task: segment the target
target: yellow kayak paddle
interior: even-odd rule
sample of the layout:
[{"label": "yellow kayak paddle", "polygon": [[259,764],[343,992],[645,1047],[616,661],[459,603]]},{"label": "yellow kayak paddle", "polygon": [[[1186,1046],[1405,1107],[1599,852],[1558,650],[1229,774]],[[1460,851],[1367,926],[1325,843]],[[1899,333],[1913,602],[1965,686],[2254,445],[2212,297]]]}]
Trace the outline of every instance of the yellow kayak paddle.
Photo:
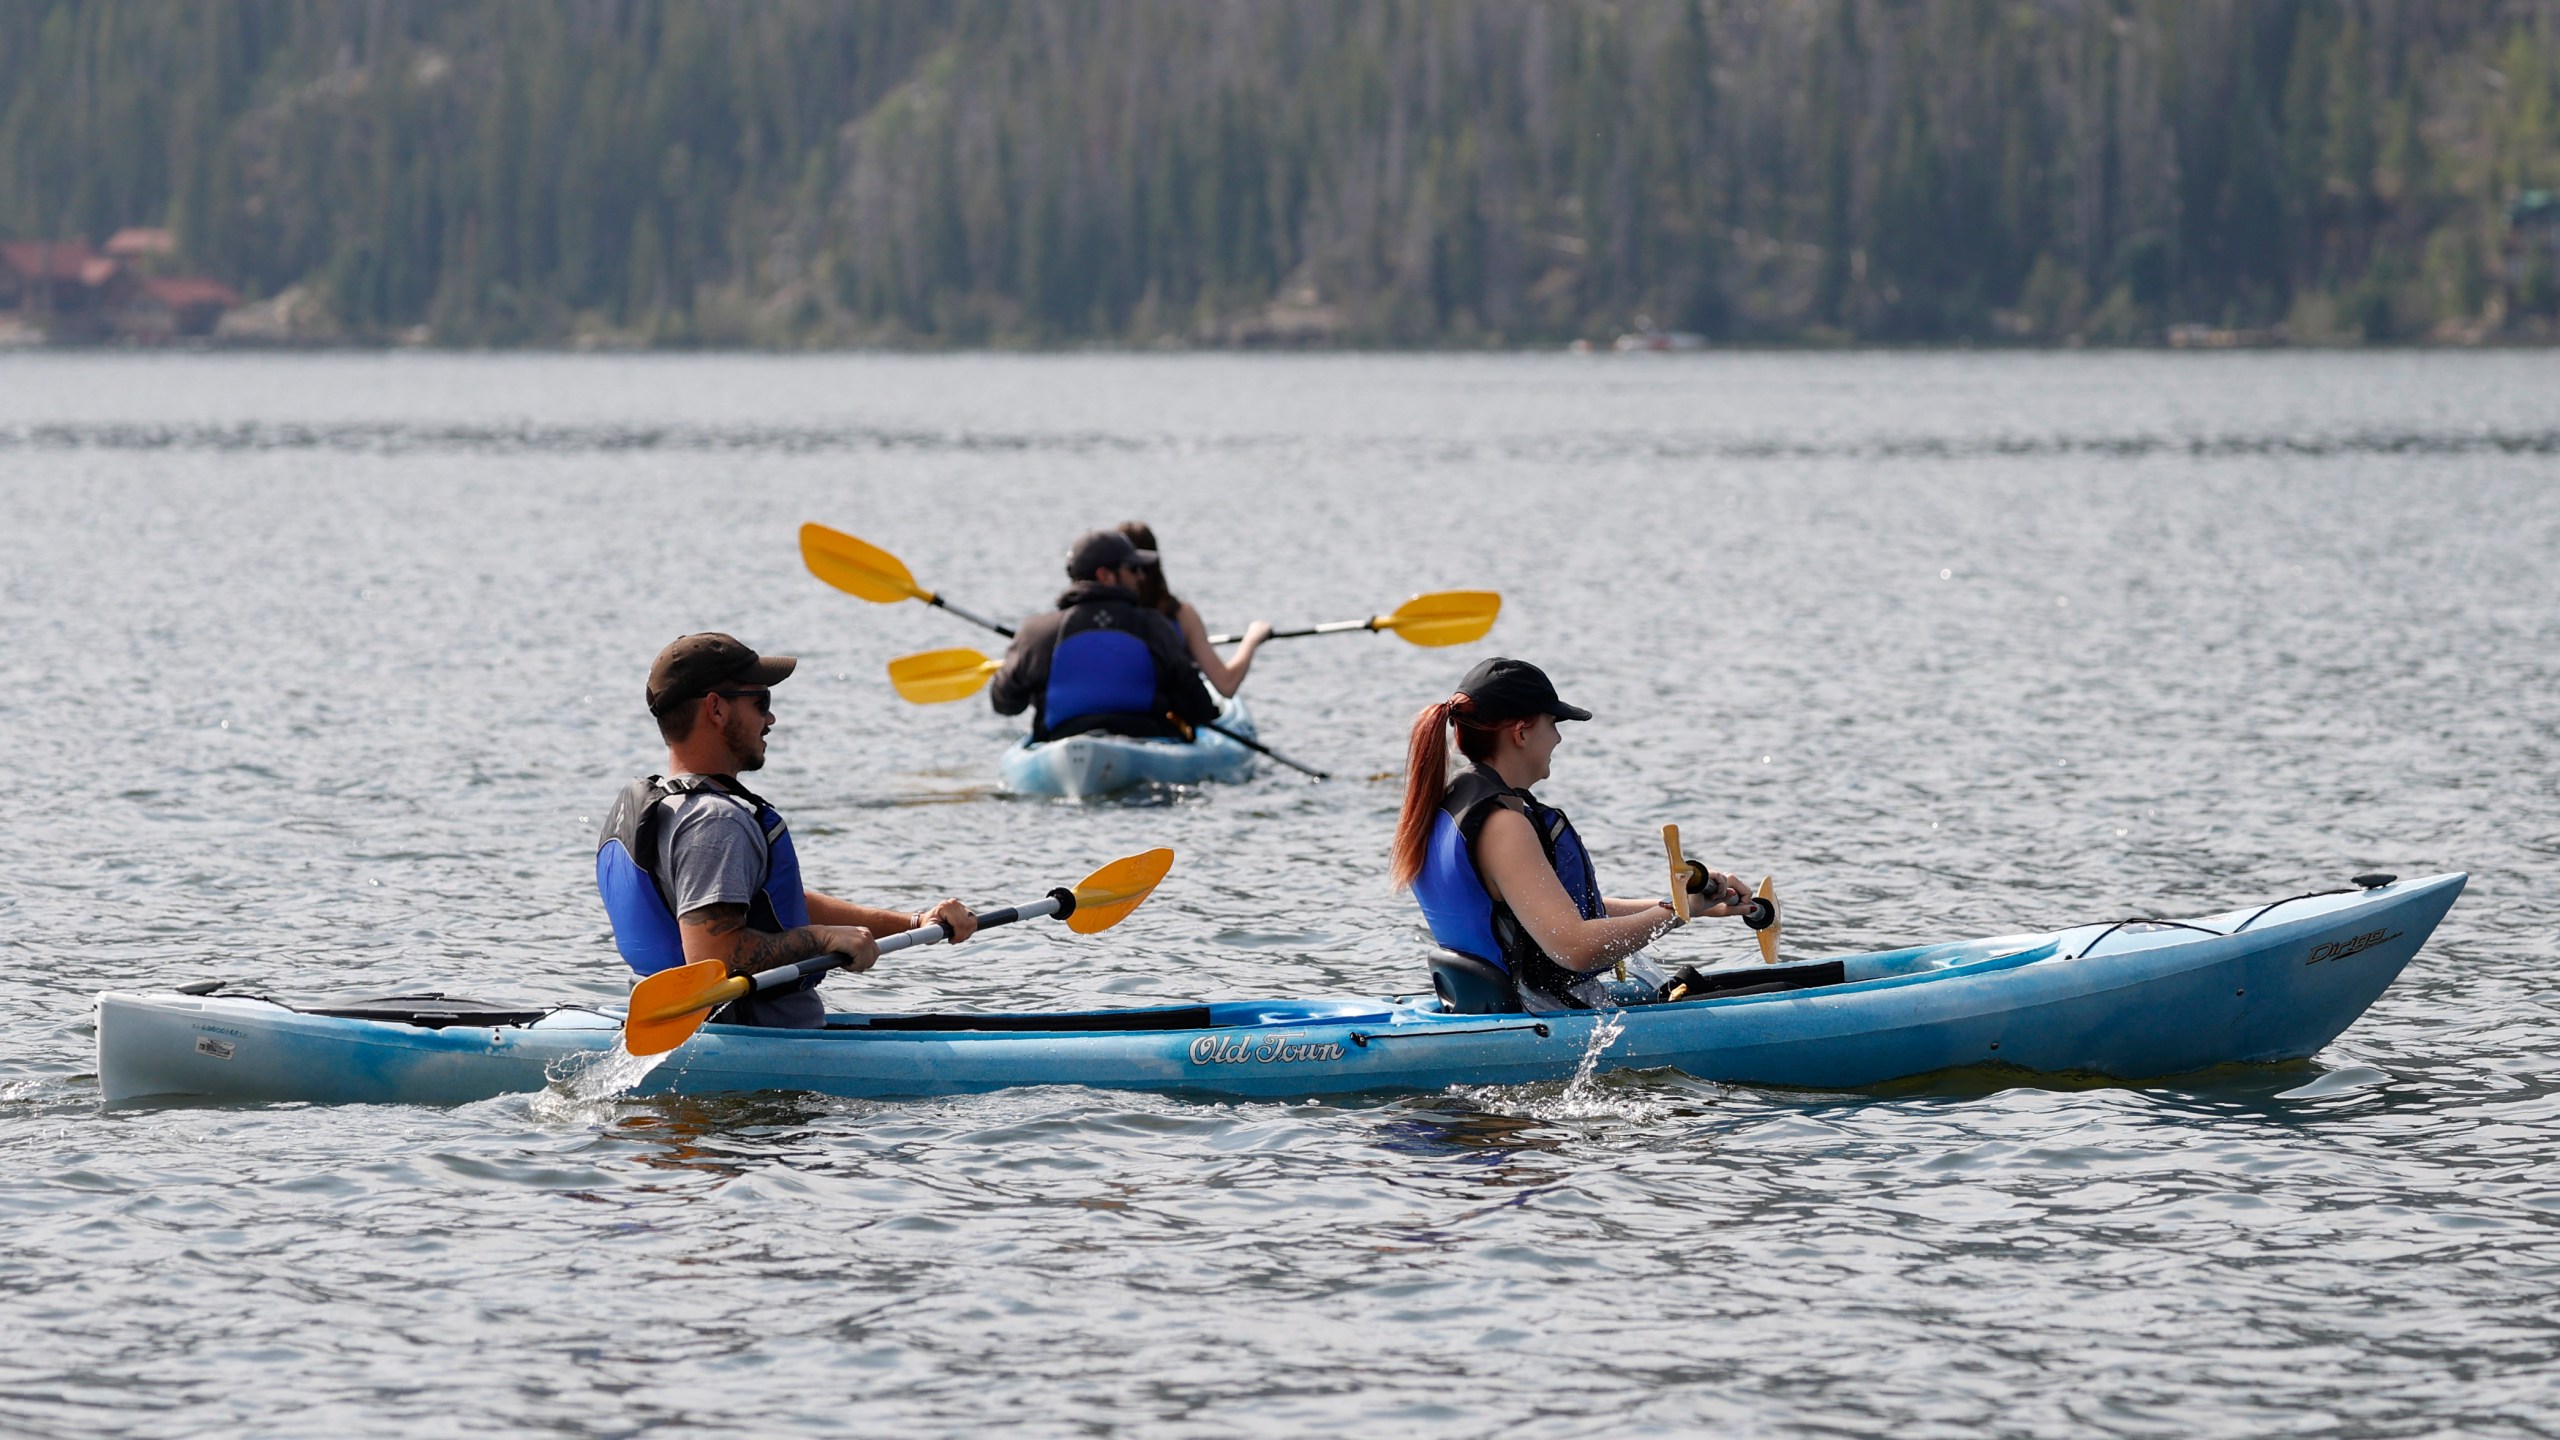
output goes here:
[{"label": "yellow kayak paddle", "polygon": [[859,538],[814,522],[801,526],[800,541],[804,562],[813,574],[835,588],[874,603],[892,604],[912,599],[931,605],[1008,638],[1014,634],[1013,629],[955,606],[935,592],[921,586],[901,559]]},{"label": "yellow kayak paddle", "polygon": [[[801,526],[800,541],[804,563],[815,576],[837,589],[874,603],[893,604],[915,599],[999,634],[1012,637],[1013,629],[963,609],[919,583],[903,560],[860,538],[813,522]],[[1436,647],[1470,643],[1487,633],[1499,613],[1501,598],[1497,591],[1459,590],[1416,595],[1386,615],[1272,632],[1275,639],[1357,631],[1390,631],[1419,646]],[[1239,635],[1210,636],[1212,644],[1233,643]]]},{"label": "yellow kayak paddle", "polygon": [[[1439,647],[1469,643],[1485,636],[1498,616],[1502,599],[1497,592],[1477,590],[1440,591],[1412,597],[1387,615],[1375,615],[1363,620],[1332,622],[1303,628],[1273,631],[1270,638],[1277,639],[1357,631],[1390,632],[1418,646]],[[1242,638],[1237,635],[1209,636],[1210,644],[1227,644]]]},{"label": "yellow kayak paddle", "polygon": [[[829,953],[748,976],[731,975],[724,961],[706,960],[659,972],[642,980],[632,993],[624,1031],[624,1047],[635,1057],[660,1054],[680,1046],[696,1032],[716,1007],[756,991],[777,988],[842,965],[845,957]],[[1057,888],[1038,901],[979,913],[975,918],[980,930],[1047,915],[1060,916],[1074,933],[1093,934],[1113,927],[1139,906],[1163,879],[1176,858],[1173,850],[1159,848],[1113,861],[1069,888]],[[879,939],[881,955],[947,939],[943,926],[935,923]]]}]

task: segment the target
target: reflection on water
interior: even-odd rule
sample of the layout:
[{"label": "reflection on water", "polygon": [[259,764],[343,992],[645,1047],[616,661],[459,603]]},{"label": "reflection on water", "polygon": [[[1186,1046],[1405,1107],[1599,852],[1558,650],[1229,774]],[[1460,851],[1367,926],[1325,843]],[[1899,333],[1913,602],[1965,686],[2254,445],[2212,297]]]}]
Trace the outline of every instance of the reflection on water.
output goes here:
[{"label": "reflection on water", "polygon": [[1441,1156],[1493,1168],[1527,1152],[1553,1152],[1562,1148],[1563,1139],[1539,1119],[1481,1109],[1454,1095],[1441,1100],[1409,1102],[1397,1117],[1380,1125],[1375,1142],[1382,1148],[1408,1154]]},{"label": "reflection on water", "polygon": [[[2550,1431],[2560,1211],[2550,977],[2560,950],[2560,506],[2550,360],[2542,355],[1802,355],[1576,363],[1561,357],[0,357],[0,717],[18,781],[0,801],[0,1151],[0,1292],[18,1325],[0,1369],[0,1432],[61,1434],[1236,1432],[2531,1435]],[[796,1096],[631,1099],[621,1078],[461,1107],[99,1109],[86,1019],[93,992],[219,978],[286,996],[410,990],[613,1007],[628,993],[591,893],[595,826],[621,779],[658,765],[639,678],[667,636],[710,626],[800,656],[757,787],[789,814],[818,887],[880,904],[1008,903],[1158,843],[1182,857],[1145,910],[1105,936],[1030,924],[828,982],[860,1009],[1089,1005],[1419,989],[1421,929],[1380,877],[1411,713],[1490,653],[1539,658],[1598,720],[1570,728],[1545,793],[1573,814],[1614,890],[1654,884],[1666,819],[1712,864],[1779,876],[1792,956],[2212,908],[2342,883],[2357,870],[2471,870],[2473,886],[2401,983],[2321,1058],[2137,1088],[1982,1068],[1849,1095],[1724,1088],[1661,1072],[1344,1103],[1259,1104],[1048,1089],[885,1105]],[[1417,590],[1489,585],[1506,597],[1490,641],[1442,652],[1363,635],[1272,644],[1251,678],[1257,718],[1291,755],[1374,784],[1284,776],[1109,805],[1001,801],[992,765],[1017,728],[976,705],[906,707],[883,682],[888,657],[969,640],[927,607],[861,605],[799,569],[796,526],[823,519],[896,549],[924,582],[999,617],[1045,607],[1072,532],[1134,516],[1166,538],[1169,580],[1219,628],[1376,614]],[[1696,925],[1660,942],[1666,967],[1752,958],[1740,929]]]}]

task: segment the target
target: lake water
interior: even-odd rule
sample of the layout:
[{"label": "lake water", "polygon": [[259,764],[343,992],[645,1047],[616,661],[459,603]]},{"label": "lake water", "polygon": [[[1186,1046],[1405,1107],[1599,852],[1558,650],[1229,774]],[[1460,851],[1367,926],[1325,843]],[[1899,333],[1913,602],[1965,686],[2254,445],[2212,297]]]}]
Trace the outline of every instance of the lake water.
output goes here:
[{"label": "lake water", "polygon": [[[0,798],[0,1069],[0,1432],[68,1436],[747,1433],[1370,1434],[2549,1435],[2560,1407],[2560,1028],[2560,363],[2547,353],[1347,357],[0,356],[0,726],[15,781]],[[1570,729],[1547,794],[1577,817],[1613,890],[1650,890],[1665,819],[1719,867],[1776,875],[1801,955],[2270,900],[2369,871],[2469,870],[2472,887],[2405,977],[2315,1062],[2134,1087],[2041,1086],[1986,1072],[1869,1094],[1804,1094],[1645,1077],[1323,1104],[1228,1104],[1050,1089],[902,1104],[800,1097],[455,1107],[101,1108],[87,1015],[93,992],[217,978],[293,996],[424,988],[523,1001],[614,1000],[624,985],[590,883],[600,807],[659,758],[639,692],[660,644],[705,627],[801,657],[759,786],[791,816],[813,884],[886,905],[1024,900],[1129,850],[1169,843],[1182,859],[1154,901],[1106,937],[1037,924],[830,983],[839,1004],[898,1009],[1401,990],[1424,983],[1416,914],[1381,878],[1405,723],[1483,655],[1533,657],[1599,719]],[[1498,587],[1506,610],[1487,643],[1448,651],[1357,635],[1274,644],[1247,689],[1269,741],[1353,778],[1317,785],[1285,773],[1164,803],[1067,806],[996,796],[992,762],[1013,728],[978,705],[905,707],[881,675],[894,654],[983,640],[924,606],[865,606],[806,574],[793,535],[813,518],[883,543],[961,604],[1012,617],[1045,605],[1074,531],[1134,516],[1157,525],[1173,583],[1217,626],[1356,618],[1431,588]],[[1672,962],[1746,952],[1728,926],[1665,941]]]}]

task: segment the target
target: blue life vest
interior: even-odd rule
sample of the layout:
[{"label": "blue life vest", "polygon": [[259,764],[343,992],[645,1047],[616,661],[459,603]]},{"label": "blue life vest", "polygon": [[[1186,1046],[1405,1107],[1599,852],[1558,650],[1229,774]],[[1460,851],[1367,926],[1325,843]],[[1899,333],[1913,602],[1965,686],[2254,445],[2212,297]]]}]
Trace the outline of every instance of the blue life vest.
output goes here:
[{"label": "blue life vest", "polygon": [[[1159,727],[1157,669],[1153,653],[1142,636],[1111,626],[1114,607],[1091,605],[1072,614],[1051,656],[1050,672],[1038,719],[1041,730],[1050,735],[1072,733],[1078,720],[1093,717],[1131,717]],[[1078,625],[1089,618],[1089,629]]]},{"label": "blue life vest", "polygon": [[1576,993],[1588,978],[1557,963],[1536,944],[1506,904],[1494,900],[1484,886],[1472,854],[1472,844],[1495,807],[1512,808],[1530,821],[1552,866],[1583,919],[1604,918],[1606,910],[1588,852],[1564,814],[1509,784],[1480,764],[1454,779],[1434,823],[1423,866],[1411,887],[1438,944],[1501,969],[1519,986],[1552,1003],[1581,1006],[1590,1002]]},{"label": "blue life vest", "polygon": [[[633,781],[617,797],[600,834],[596,868],[597,884],[620,954],[635,973],[644,977],[685,963],[677,916],[656,868],[662,802],[678,793],[706,793],[750,811],[766,841],[766,875],[749,907],[748,928],[766,933],[779,933],[809,924],[801,871],[787,826],[771,805],[753,794],[702,776],[646,777]],[[779,993],[813,987],[821,977],[813,976]]]}]

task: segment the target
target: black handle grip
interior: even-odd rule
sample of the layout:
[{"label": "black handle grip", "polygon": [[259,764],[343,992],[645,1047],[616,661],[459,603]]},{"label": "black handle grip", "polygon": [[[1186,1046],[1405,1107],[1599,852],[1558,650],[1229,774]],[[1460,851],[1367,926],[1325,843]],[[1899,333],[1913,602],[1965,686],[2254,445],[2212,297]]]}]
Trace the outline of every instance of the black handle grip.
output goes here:
[{"label": "black handle grip", "polygon": [[1777,904],[1774,898],[1754,896],[1747,903],[1742,917],[1747,927],[1754,931],[1766,930],[1778,922]]}]

